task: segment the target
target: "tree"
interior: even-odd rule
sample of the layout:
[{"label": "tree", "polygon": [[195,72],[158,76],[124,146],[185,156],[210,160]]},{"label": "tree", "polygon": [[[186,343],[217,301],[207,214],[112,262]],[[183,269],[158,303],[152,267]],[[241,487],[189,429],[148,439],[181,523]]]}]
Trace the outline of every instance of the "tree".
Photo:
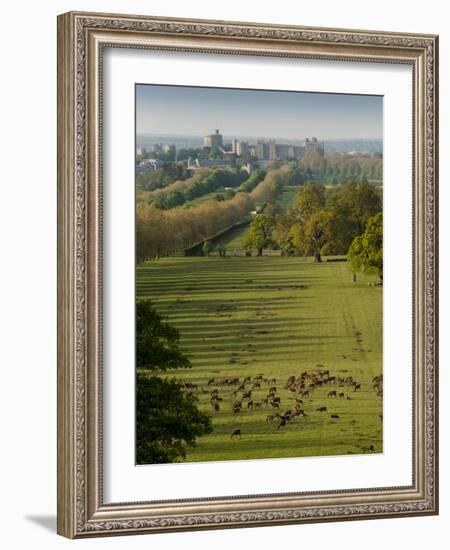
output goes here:
[{"label": "tree", "polygon": [[136,393],[137,417],[136,433],[137,441],[136,456],[138,464],[170,463],[186,457],[186,446],[195,446],[197,437],[212,431],[211,418],[206,414],[199,410],[196,403],[197,399],[193,394],[185,392],[181,384],[174,379],[166,379],[143,372],[138,372],[137,377]]},{"label": "tree", "polygon": [[292,242],[298,253],[305,255],[312,254],[315,262],[321,262],[322,254],[326,253],[327,249],[332,247],[335,236],[335,231],[334,227],[335,221],[335,217],[334,213],[326,209],[321,209],[314,212],[309,218],[306,223],[298,223],[293,225],[290,232]]},{"label": "tree", "polygon": [[152,306],[150,301],[146,300],[144,301],[138,301],[136,305],[136,365],[138,369],[143,368],[147,370],[157,371],[164,371],[168,369],[186,368],[190,368],[191,364],[189,360],[179,349],[179,331],[174,327],[163,321],[162,317]]},{"label": "tree", "polygon": [[348,252],[348,258],[350,262],[353,273],[360,272],[379,275],[381,283],[383,280],[383,220],[381,212],[368,219],[364,233],[353,240]]},{"label": "tree", "polygon": [[209,256],[213,249],[213,245],[212,245],[211,241],[207,240],[203,243],[202,250],[202,252],[204,256]]},{"label": "tree", "polygon": [[212,159],[219,159],[223,158],[223,154],[220,148],[216,146],[213,146],[210,151],[209,154],[209,158]]},{"label": "tree", "polygon": [[300,166],[299,166],[297,162],[291,162],[289,166],[289,170],[286,176],[286,182],[285,180],[286,185],[300,185],[304,183],[305,176],[304,169]]},{"label": "tree", "polygon": [[183,355],[179,348],[179,331],[165,322],[152,306],[151,301],[137,301],[136,312],[137,338],[136,347],[137,376],[136,381],[136,440],[137,464],[173,462],[186,456],[186,446],[195,446],[196,437],[213,431],[210,416],[198,409],[196,396],[190,393],[186,393],[181,383],[175,379],[164,378],[159,375],[169,369],[190,368],[191,364],[188,358]]},{"label": "tree", "polygon": [[336,213],[344,218],[348,227],[353,231],[353,236],[360,235],[364,232],[367,220],[382,209],[382,198],[379,189],[365,181],[361,181],[357,183],[348,183],[341,186],[334,194],[331,200],[332,206]]},{"label": "tree", "polygon": [[266,176],[266,172],[264,170],[256,169],[251,174],[239,187],[238,190],[240,192],[244,192],[248,193],[252,191]]},{"label": "tree", "polygon": [[243,246],[247,249],[253,249],[257,250],[257,255],[262,256],[263,249],[270,247],[273,243],[272,236],[272,232],[274,225],[273,219],[266,215],[262,214],[257,214],[251,223]]},{"label": "tree", "polygon": [[292,241],[291,229],[293,224],[292,216],[288,213],[284,213],[276,217],[276,223],[272,233],[272,237],[278,246],[281,250],[283,255],[291,256],[295,254],[295,248]]},{"label": "tree", "polygon": [[311,215],[316,211],[325,206],[325,191],[323,185],[309,182],[302,186],[302,188],[297,195],[293,207],[293,214],[297,221],[301,223],[306,223]]},{"label": "tree", "polygon": [[224,244],[220,244],[217,248],[217,250],[219,254],[220,257],[225,257],[226,255],[227,249],[225,245]]}]

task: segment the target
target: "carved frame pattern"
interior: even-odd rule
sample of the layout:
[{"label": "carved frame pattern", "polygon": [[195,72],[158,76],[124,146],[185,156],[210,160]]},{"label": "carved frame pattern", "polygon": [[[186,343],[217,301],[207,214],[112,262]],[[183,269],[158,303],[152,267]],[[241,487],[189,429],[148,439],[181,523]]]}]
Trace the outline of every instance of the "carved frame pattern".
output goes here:
[{"label": "carved frame pattern", "polygon": [[[58,533],[69,537],[208,528],[217,528],[414,515],[435,514],[438,509],[437,463],[437,163],[437,36],[279,26],[215,21],[201,21],[85,13],[67,13],[58,20],[59,114],[58,301],[59,305],[58,398]],[[309,57],[413,64],[416,108],[415,115],[415,187],[418,212],[413,222],[416,237],[419,338],[423,340],[423,356],[416,357],[419,379],[415,403],[421,412],[417,425],[417,447],[423,468],[415,471],[415,487],[322,492],[311,495],[263,495],[230,499],[202,499],[186,502],[179,501],[171,508],[169,503],[132,503],[104,505],[102,501],[101,456],[101,370],[90,364],[96,359],[101,363],[101,307],[91,303],[101,297],[101,229],[98,217],[101,199],[98,177],[101,172],[101,155],[92,155],[92,148],[99,147],[91,137],[98,119],[92,116],[94,103],[89,99],[98,84],[92,76],[101,72],[100,55],[102,44],[118,46],[239,54]],[[152,35],[163,38],[149,45]],[[179,45],[178,37],[183,37],[186,45]]]}]

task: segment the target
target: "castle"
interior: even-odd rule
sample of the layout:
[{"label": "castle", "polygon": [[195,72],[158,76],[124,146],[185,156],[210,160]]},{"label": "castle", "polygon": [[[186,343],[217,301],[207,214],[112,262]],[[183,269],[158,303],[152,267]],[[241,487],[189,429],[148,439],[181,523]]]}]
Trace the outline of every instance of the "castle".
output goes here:
[{"label": "castle", "polygon": [[[313,154],[324,155],[324,145],[315,137],[310,138],[306,138],[303,145],[297,145],[278,143],[274,140],[265,140],[259,139],[256,144],[250,144],[246,141],[242,141],[236,138],[232,138],[232,153],[238,156],[246,157],[250,160],[269,161],[295,159],[301,158],[307,154]],[[203,147],[217,147],[223,151],[223,136],[217,128],[214,134],[205,135],[203,138]]]}]

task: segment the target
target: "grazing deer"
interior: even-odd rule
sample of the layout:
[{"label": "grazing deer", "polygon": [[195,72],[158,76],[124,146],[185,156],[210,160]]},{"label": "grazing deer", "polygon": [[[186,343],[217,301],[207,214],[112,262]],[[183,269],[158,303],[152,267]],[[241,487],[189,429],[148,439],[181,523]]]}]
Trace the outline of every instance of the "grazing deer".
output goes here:
[{"label": "grazing deer", "polygon": [[330,391],[329,391],[327,395],[328,398],[335,397],[337,396],[337,392],[334,390]]},{"label": "grazing deer", "polygon": [[231,440],[234,436],[235,437],[239,436],[240,439],[242,435],[241,432],[241,430],[239,429],[235,429],[232,433],[230,437],[231,437]]},{"label": "grazing deer", "polygon": [[287,419],[283,418],[285,417],[280,417],[280,422],[277,429],[281,429],[280,428],[285,426],[287,422]]}]

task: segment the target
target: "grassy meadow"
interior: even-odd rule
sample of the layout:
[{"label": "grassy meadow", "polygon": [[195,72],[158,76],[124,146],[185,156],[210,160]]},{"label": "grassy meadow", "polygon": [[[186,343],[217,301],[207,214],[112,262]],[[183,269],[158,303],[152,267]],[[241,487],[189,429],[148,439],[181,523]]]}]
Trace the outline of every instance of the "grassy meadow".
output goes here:
[{"label": "grassy meadow", "polygon": [[[382,400],[373,388],[372,378],[382,373],[382,287],[368,285],[377,277],[359,275],[356,283],[352,283],[351,272],[346,262],[326,262],[315,264],[311,258],[263,256],[259,257],[169,257],[140,264],[137,268],[137,299],[150,298],[156,308],[181,333],[181,347],[191,360],[193,368],[173,371],[169,375],[196,385],[200,407],[213,415],[213,433],[198,438],[196,447],[187,449],[186,461],[226,460],[355,454],[371,451],[382,452]],[[336,377],[336,383],[313,388],[303,399],[304,416],[294,418],[283,426],[276,420],[266,420],[279,410],[263,402],[270,387],[275,387],[280,400],[279,414],[294,408],[294,393],[285,387],[288,377],[319,370],[328,370],[330,376]],[[248,408],[245,399],[240,412],[233,414],[232,405],[238,385],[207,384],[211,379],[252,377],[245,387],[250,388],[258,376],[271,382],[261,381],[260,387],[252,391],[253,410]],[[210,404],[212,390],[217,392],[219,411]],[[242,230],[228,238],[241,245]],[[339,381],[350,377],[360,388]],[[231,437],[234,430],[241,430],[241,436]]]}]

